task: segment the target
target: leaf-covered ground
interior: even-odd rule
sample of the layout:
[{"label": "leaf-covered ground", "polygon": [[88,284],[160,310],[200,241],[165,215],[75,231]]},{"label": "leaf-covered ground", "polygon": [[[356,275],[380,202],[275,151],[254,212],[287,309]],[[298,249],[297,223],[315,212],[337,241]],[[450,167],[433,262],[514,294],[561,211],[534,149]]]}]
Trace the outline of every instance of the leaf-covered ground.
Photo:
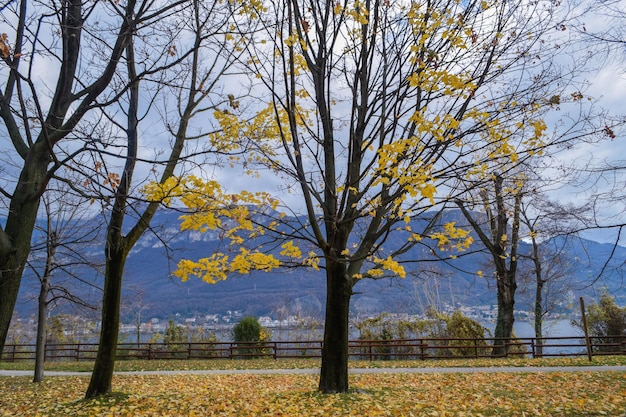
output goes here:
[{"label": "leaf-covered ground", "polygon": [[[532,358],[510,358],[492,359],[488,358],[476,359],[420,360],[379,360],[375,361],[359,360],[351,360],[348,365],[352,368],[407,368],[440,367],[448,368],[455,367],[508,367],[581,366],[616,365],[626,365],[626,355],[614,355],[612,356],[595,356],[591,362],[585,357]],[[283,358],[277,360],[266,358],[262,359],[231,360],[227,359],[195,360],[117,360],[115,367],[115,371],[159,371],[182,370],[209,370],[218,369],[222,370],[245,369],[319,369],[321,363],[319,359]],[[94,363],[90,361],[60,361],[58,362],[46,362],[45,367],[47,371],[78,371],[89,372],[93,370]],[[0,362],[0,369],[11,370],[32,370],[34,366],[33,361],[22,361],[20,362]]]},{"label": "leaf-covered ground", "polygon": [[352,390],[349,394],[323,395],[316,393],[318,375],[119,375],[114,378],[115,393],[105,398],[87,401],[82,399],[88,383],[88,377],[48,377],[42,384],[33,384],[28,377],[0,377],[0,416],[238,416],[547,416],[626,416],[626,372],[552,372],[547,373],[397,374],[357,374],[350,377]]}]

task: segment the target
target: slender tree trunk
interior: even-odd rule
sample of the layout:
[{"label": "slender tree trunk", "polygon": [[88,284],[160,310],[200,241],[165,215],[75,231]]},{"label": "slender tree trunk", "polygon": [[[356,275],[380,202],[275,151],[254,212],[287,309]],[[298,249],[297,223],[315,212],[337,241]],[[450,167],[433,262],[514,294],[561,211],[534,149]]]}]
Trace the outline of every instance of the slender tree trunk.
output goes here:
[{"label": "slender tree trunk", "polygon": [[125,237],[122,232],[128,201],[128,195],[132,181],[136,160],[138,144],[137,126],[138,122],[137,112],[139,99],[139,82],[136,78],[133,43],[131,39],[126,47],[127,65],[130,80],[134,80],[129,89],[129,107],[127,116],[128,122],[127,132],[128,140],[126,161],[119,185],[115,191],[115,200],[107,230],[107,237],[105,253],[106,264],[104,282],[101,331],[98,351],[90,383],[86,393],[86,398],[93,398],[111,392],[113,375],[119,334],[121,294],[124,268],[129,251],[148,225],[149,217],[146,223],[142,223],[139,232],[136,225],[129,233],[130,237]]},{"label": "slender tree trunk", "polygon": [[39,297],[38,300],[38,317],[36,341],[35,368],[33,382],[41,382],[44,378],[44,368],[46,344],[46,338],[47,334],[46,330],[47,324],[47,300],[49,288],[49,281],[47,276],[44,276],[41,284]]},{"label": "slender tree trunk", "polygon": [[494,336],[496,339],[494,343],[494,348],[492,354],[495,357],[504,356],[508,353],[509,347],[508,343],[510,342],[513,333],[514,317],[514,309],[516,285],[515,280],[511,278],[511,274],[505,272],[498,279],[497,288],[498,286],[498,312]]},{"label": "slender tree trunk", "polygon": [[322,358],[319,389],[322,393],[342,393],[348,391],[348,348],[349,326],[348,320],[350,299],[352,292],[352,282],[343,263],[330,261],[327,267],[327,293],[325,317],[324,343],[322,349]]},{"label": "slender tree trunk", "polygon": [[141,347],[140,346],[141,338],[141,312],[140,310],[137,314],[136,331],[136,340],[137,348]]},{"label": "slender tree trunk", "polygon": [[543,273],[542,264],[540,259],[539,246],[533,234],[532,241],[533,254],[532,257],[535,269],[536,283],[536,293],[534,307],[535,318],[534,321],[536,344],[535,354],[538,358],[543,356],[543,333],[542,329],[543,325],[543,290],[545,282],[543,278]]},{"label": "slender tree trunk", "polygon": [[53,229],[52,221],[48,204],[46,204],[47,224],[46,255],[46,262],[41,281],[39,298],[38,299],[38,320],[36,342],[35,369],[33,382],[39,382],[43,381],[46,343],[46,332],[47,322],[46,318],[48,302],[47,299],[50,287],[50,280],[55,264],[55,255],[58,243],[56,233]]},{"label": "slender tree trunk", "polygon": [[534,321],[536,344],[535,353],[537,357],[543,357],[543,333],[542,329],[543,325],[543,310],[542,306],[543,302],[542,299],[543,295],[542,294],[544,282],[538,278],[536,288],[536,293],[534,309],[535,316]]},{"label": "slender tree trunk", "polygon": [[86,398],[93,398],[111,392],[114,367],[119,333],[119,308],[121,299],[122,279],[127,254],[123,246],[123,240],[119,232],[114,232],[115,238],[110,235],[107,239],[107,254],[108,258],[106,267],[102,311],[102,319],[99,345],[95,363],[89,386],[86,393]]}]

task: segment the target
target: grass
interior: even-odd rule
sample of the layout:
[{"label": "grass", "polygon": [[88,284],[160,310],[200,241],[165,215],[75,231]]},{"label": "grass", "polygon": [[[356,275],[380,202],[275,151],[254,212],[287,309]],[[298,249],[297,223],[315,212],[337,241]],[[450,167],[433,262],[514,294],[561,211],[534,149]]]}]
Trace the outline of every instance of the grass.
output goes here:
[{"label": "grass", "polygon": [[[585,357],[572,357],[537,359],[527,358],[492,359],[463,359],[412,361],[390,360],[364,361],[350,361],[349,366],[353,368],[410,368],[433,367],[499,367],[510,366],[514,367],[531,366],[539,367],[550,366],[579,366],[626,365],[626,355],[619,356],[595,356],[591,362]],[[125,371],[193,370],[265,369],[302,369],[319,368],[320,364],[319,359],[265,359],[232,360],[227,359],[187,360],[117,360],[116,365],[116,371],[120,372]],[[45,369],[49,371],[73,371],[92,372],[94,362],[88,361],[72,362],[60,361],[58,362],[46,362]],[[29,361],[21,362],[0,362],[0,370],[34,370],[34,362]]]},{"label": "grass", "polygon": [[[595,372],[465,373],[354,374],[350,376],[351,391],[346,394],[324,395],[317,392],[318,375],[240,375],[115,375],[113,383],[113,394],[93,400],[83,400],[89,380],[88,376],[68,377],[47,377],[42,383],[33,384],[30,377],[0,377],[0,416],[70,416],[74,417],[91,416],[293,416],[472,416],[626,416],[626,372]],[[585,358],[481,360],[351,362],[351,367],[414,367],[541,366],[626,365],[626,357],[597,357],[590,364]],[[152,361],[118,361],[116,370],[238,369],[319,368],[319,360],[260,360]],[[47,370],[90,371],[91,363],[60,362],[47,364]],[[32,364],[0,363],[0,368],[7,369],[32,369]]]}]

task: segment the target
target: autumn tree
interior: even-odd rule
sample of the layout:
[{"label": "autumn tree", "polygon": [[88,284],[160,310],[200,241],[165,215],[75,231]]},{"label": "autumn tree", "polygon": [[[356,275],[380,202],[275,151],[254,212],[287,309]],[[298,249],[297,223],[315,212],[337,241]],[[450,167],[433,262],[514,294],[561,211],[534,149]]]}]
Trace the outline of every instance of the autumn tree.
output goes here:
[{"label": "autumn tree", "polygon": [[[542,58],[556,49],[547,35],[555,26],[552,2],[527,4],[499,1],[434,1],[404,4],[386,1],[347,1],[343,2],[284,0],[269,4],[249,3],[261,17],[258,30],[244,38],[248,58],[240,63],[251,76],[252,91],[260,100],[239,109],[217,112],[224,138],[247,138],[252,149],[238,161],[244,169],[260,176],[278,175],[284,185],[280,192],[284,206],[294,214],[304,212],[304,217],[258,209],[246,233],[263,237],[265,251],[278,260],[267,268],[305,266],[325,270],[327,293],[319,390],[324,393],[345,392],[348,388],[348,320],[351,296],[361,279],[405,275],[406,254],[414,245],[427,244],[445,251],[462,251],[471,245],[469,230],[460,229],[453,223],[412,231],[410,222],[455,195],[456,179],[487,168],[487,162],[513,160],[544,145],[545,126],[540,117],[550,98],[560,96],[564,87],[557,82],[562,76]],[[195,274],[209,282],[226,278],[228,271],[243,270],[251,252],[244,250],[236,257],[222,256],[180,262],[178,274],[184,279]],[[202,218],[204,200],[186,202],[190,211],[182,227],[206,230],[217,225],[216,216]],[[250,243],[250,239],[239,238],[233,244]]]},{"label": "autumn tree", "polygon": [[56,176],[62,177],[61,169],[91,142],[99,139],[95,122],[102,116],[100,110],[114,100],[119,92],[110,89],[128,43],[138,24],[147,25],[153,17],[145,2],[129,1],[123,5],[116,2],[88,2],[69,0],[58,3],[21,0],[3,5],[3,13],[6,33],[2,35],[3,87],[0,97],[0,115],[5,129],[2,138],[6,161],[1,193],[8,206],[0,233],[0,316],[0,353],[3,347],[30,247],[31,239],[39,209],[39,203],[50,179]]},{"label": "autumn tree", "polygon": [[[103,160],[93,177],[104,176],[104,181],[89,186],[104,189],[100,196],[106,196],[107,186],[111,203],[105,250],[106,260],[100,341],[93,372],[85,397],[91,398],[110,392],[119,333],[120,304],[125,264],[129,253],[142,235],[149,229],[151,221],[165,196],[153,198],[147,204],[137,189],[137,183],[144,185],[148,182],[144,175],[140,181],[135,181],[139,162],[147,163],[157,185],[175,181],[176,170],[184,171],[183,161],[199,164],[204,161],[203,156],[231,152],[236,142],[221,142],[206,140],[211,128],[201,123],[194,123],[194,118],[229,102],[227,97],[220,97],[217,93],[222,84],[221,78],[232,63],[236,55],[225,39],[236,2],[232,4],[185,2],[174,5],[167,5],[165,10],[152,11],[159,19],[152,29],[152,36],[143,38],[141,31],[129,40],[124,52],[126,77],[129,86],[126,100],[119,110],[125,113],[127,119],[119,126],[125,133],[121,140],[123,152],[119,155],[123,165],[119,174],[112,174],[110,158],[104,147],[95,147],[94,156]],[[141,138],[141,123],[154,123],[155,118],[163,118],[161,128],[169,137],[169,151],[164,158],[145,159],[140,157]],[[143,103],[139,97],[143,94],[149,97],[147,110],[139,110]],[[153,38],[154,33],[159,33],[161,37]],[[162,103],[157,111],[155,103]],[[112,115],[108,117],[112,122],[116,118]]]}]

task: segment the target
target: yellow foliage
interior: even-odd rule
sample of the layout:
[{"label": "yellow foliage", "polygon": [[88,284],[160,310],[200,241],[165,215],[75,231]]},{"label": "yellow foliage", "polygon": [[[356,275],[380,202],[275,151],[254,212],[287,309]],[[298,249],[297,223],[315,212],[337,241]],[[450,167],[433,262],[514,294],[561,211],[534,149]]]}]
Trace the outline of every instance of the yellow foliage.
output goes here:
[{"label": "yellow foliage", "polygon": [[[278,202],[266,193],[254,193],[243,191],[237,194],[225,194],[217,181],[206,181],[194,176],[181,177],[173,177],[162,183],[154,182],[146,185],[142,190],[148,201],[158,201],[170,206],[177,200],[191,212],[181,216],[181,230],[193,230],[204,232],[210,230],[223,229],[222,236],[230,241],[231,246],[244,244],[244,237],[239,233],[244,232],[250,238],[264,233],[265,229],[252,223],[249,206],[263,206],[276,209]],[[230,272],[247,273],[253,270],[269,271],[280,266],[280,261],[271,255],[240,248],[240,253],[232,259],[220,252],[197,261],[187,260],[180,261],[174,275],[185,281],[191,276],[196,276],[209,283],[225,280]],[[283,248],[292,256],[298,257],[298,248],[288,245]],[[229,222],[226,228],[224,222]]]},{"label": "yellow foliage", "polygon": [[369,270],[368,270],[366,274],[371,277],[377,278],[383,276],[385,270],[391,272],[392,274],[401,278],[406,278],[406,272],[402,266],[398,262],[389,257],[385,259],[374,257],[370,260],[377,266]]},{"label": "yellow foliage", "polygon": [[256,270],[268,272],[276,268],[280,267],[280,261],[272,256],[256,251],[249,251],[244,248],[240,248],[240,254],[234,257],[230,265],[231,272],[236,272],[242,274],[247,274],[252,270]]},{"label": "yellow foliage", "polygon": [[289,241],[284,243],[281,247],[283,250],[279,253],[283,256],[291,258],[295,258],[298,259],[302,257],[302,254],[301,249],[294,245],[293,241]]},{"label": "yellow foliage", "polygon": [[316,253],[311,251],[306,259],[303,260],[303,265],[311,266],[314,270],[318,271],[320,270],[319,266],[320,262],[320,258],[318,257]]},{"label": "yellow foliage", "polygon": [[[469,230],[458,228],[455,226],[455,222],[449,222],[444,225],[444,231],[432,233],[429,237],[432,239],[437,241],[438,248],[441,250],[453,249],[459,252],[461,252],[469,248],[473,241],[472,237]],[[452,244],[454,240],[456,243]]]},{"label": "yellow foliage", "polygon": [[206,258],[202,258],[197,261],[185,260],[181,260],[178,264],[174,275],[178,277],[184,282],[188,280],[190,276],[195,276],[200,278],[205,282],[213,284],[219,281],[227,279],[228,275],[233,272],[246,274],[253,270],[265,271],[266,272],[279,267],[281,262],[271,255],[267,255],[256,251],[251,251],[241,248],[240,253],[230,260],[228,255],[218,253]]},{"label": "yellow foliage", "polygon": [[190,276],[195,276],[199,277],[204,281],[208,283],[216,283],[216,282],[227,279],[228,263],[228,256],[221,254],[214,254],[208,258],[202,258],[197,261],[186,260],[182,260],[178,263],[176,272],[174,270],[174,275],[178,277],[184,282],[188,280]]}]

